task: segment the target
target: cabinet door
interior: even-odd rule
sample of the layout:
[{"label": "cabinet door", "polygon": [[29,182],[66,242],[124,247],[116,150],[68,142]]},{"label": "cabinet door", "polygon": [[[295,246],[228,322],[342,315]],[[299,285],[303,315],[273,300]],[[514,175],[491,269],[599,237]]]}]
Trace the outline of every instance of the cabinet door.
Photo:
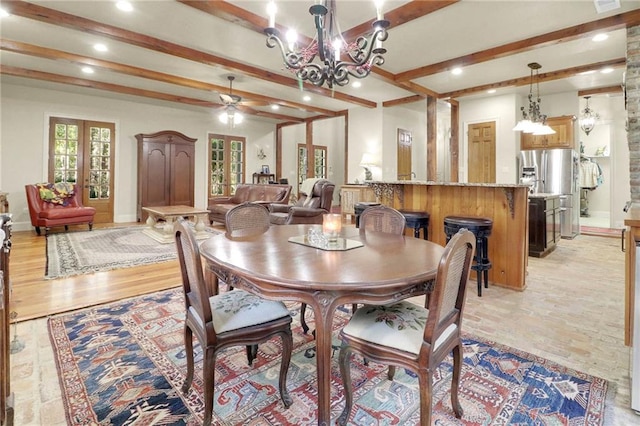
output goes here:
[{"label": "cabinet door", "polygon": [[529,205],[529,248],[530,254],[542,253],[546,248],[545,237],[545,222],[544,201],[537,199],[531,199]]},{"label": "cabinet door", "polygon": [[195,162],[194,158],[195,148],[193,145],[179,144],[171,144],[170,181],[170,201],[169,205],[177,205],[194,206],[194,190]]},{"label": "cabinet door", "polygon": [[573,116],[560,116],[547,119],[547,124],[557,133],[549,135],[536,135],[525,133],[521,133],[521,150],[552,148],[574,148],[574,130],[573,132],[574,123]]},{"label": "cabinet door", "polygon": [[143,152],[142,171],[141,169],[142,190],[141,199],[143,207],[165,206],[170,204],[170,177],[171,173],[170,156],[170,145],[158,142],[148,142],[144,144]]}]

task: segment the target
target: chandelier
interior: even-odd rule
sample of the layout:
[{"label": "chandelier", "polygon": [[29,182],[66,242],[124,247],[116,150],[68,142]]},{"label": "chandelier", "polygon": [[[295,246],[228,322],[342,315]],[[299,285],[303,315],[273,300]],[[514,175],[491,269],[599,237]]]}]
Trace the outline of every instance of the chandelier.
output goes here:
[{"label": "chandelier", "polygon": [[590,96],[585,96],[586,101],[586,105],[585,109],[581,113],[579,121],[579,126],[586,134],[588,136],[595,126],[597,120],[600,118],[598,114],[589,107],[589,102]]},{"label": "chandelier", "polygon": [[[547,116],[541,113],[540,107],[541,101],[539,93],[539,76],[538,71],[542,66],[538,63],[535,62],[527,64],[530,70],[530,89],[528,97],[528,111],[523,105],[521,108],[522,114],[522,118],[513,129],[515,131],[521,131],[524,133],[531,133],[535,135],[545,135],[557,133],[550,127],[546,123]],[[536,86],[536,100],[533,99],[533,89],[534,79]]]},{"label": "chandelier", "polygon": [[275,27],[275,15],[277,10],[274,0],[268,4],[267,11],[270,25],[264,31],[267,36],[266,45],[270,48],[279,47],[286,68],[294,72],[300,80],[309,82],[317,86],[321,86],[326,83],[330,89],[335,85],[344,86],[349,83],[349,76],[360,78],[367,77],[374,65],[381,66],[384,62],[383,54],[387,51],[381,44],[388,38],[387,29],[390,25],[389,21],[383,19],[381,10],[382,0],[376,0],[376,19],[372,25],[373,30],[368,39],[364,36],[358,37],[355,41],[347,42],[343,37],[337,23],[336,10],[336,0],[323,0],[311,6],[309,12],[314,18],[316,34],[309,46],[299,47],[297,43],[297,35],[294,30],[289,30],[286,35],[286,41],[283,42],[279,32]]}]

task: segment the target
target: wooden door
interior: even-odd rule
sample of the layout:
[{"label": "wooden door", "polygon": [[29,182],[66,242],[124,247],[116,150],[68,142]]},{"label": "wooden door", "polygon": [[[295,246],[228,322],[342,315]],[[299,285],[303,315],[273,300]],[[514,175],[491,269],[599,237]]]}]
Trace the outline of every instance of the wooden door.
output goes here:
[{"label": "wooden door", "polygon": [[468,125],[468,137],[469,141],[468,152],[468,183],[496,183],[496,175],[495,171],[496,167],[495,148],[496,143],[495,138],[495,122],[479,123]]},{"label": "wooden door", "polygon": [[113,223],[114,181],[113,177],[115,156],[115,123],[79,120],[56,117],[51,117],[49,131],[49,181],[55,183],[64,182],[78,184],[83,205],[96,208],[94,223]]},{"label": "wooden door", "polygon": [[410,131],[401,129],[397,129],[397,180],[411,180],[412,174],[412,135]]},{"label": "wooden door", "polygon": [[245,173],[246,139],[243,137],[213,134],[209,134],[208,138],[209,142],[209,197],[229,196],[234,194],[238,184],[245,182]]},{"label": "wooden door", "polygon": [[171,158],[170,165],[170,205],[180,205],[193,206],[195,188],[194,187],[195,165],[195,147],[193,144],[189,145],[181,144],[172,144],[170,151]]}]

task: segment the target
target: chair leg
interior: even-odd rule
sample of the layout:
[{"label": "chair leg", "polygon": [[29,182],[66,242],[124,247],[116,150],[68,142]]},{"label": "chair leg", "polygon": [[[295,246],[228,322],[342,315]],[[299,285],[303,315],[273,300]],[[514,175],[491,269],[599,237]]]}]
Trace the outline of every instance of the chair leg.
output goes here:
[{"label": "chair leg", "polygon": [[349,358],[351,351],[348,347],[343,344],[340,351],[338,360],[344,389],[345,402],[345,406],[336,423],[341,426],[346,426],[352,408],[353,400],[353,389],[351,380]]},{"label": "chair leg", "polygon": [[293,401],[287,390],[286,383],[287,373],[289,368],[293,344],[293,340],[291,331],[290,329],[281,334],[283,348],[281,356],[281,363],[279,379],[279,389],[281,398],[285,407],[288,408],[292,405]]},{"label": "chair leg", "polygon": [[258,350],[258,345],[247,345],[246,347],[246,351],[247,355],[248,365],[251,366],[254,359],[255,360],[256,359]]},{"label": "chair leg", "polygon": [[35,229],[37,235],[40,236],[41,234],[41,230],[39,226],[36,226]]},{"label": "chair leg", "polygon": [[185,380],[182,387],[182,392],[186,394],[188,391],[192,383],[194,375],[194,365],[193,342],[193,334],[190,328],[185,324],[184,329],[185,350],[187,366],[187,371],[186,375]]},{"label": "chair leg", "polygon": [[453,369],[451,389],[451,399],[452,407],[454,411],[456,418],[462,418],[463,410],[458,397],[461,374],[462,362],[463,364],[462,355],[462,351],[461,342],[455,347],[453,349]]},{"label": "chair leg", "polygon": [[305,320],[305,316],[307,304],[302,302],[300,312],[300,320],[303,331],[303,334],[307,334],[309,329],[309,328]]},{"label": "chair leg", "polygon": [[210,426],[212,422],[213,403],[215,376],[215,362],[216,354],[213,348],[207,347],[204,351],[203,365],[204,393],[204,403],[205,401],[204,413],[203,426]]},{"label": "chair leg", "polygon": [[430,367],[428,370],[424,371],[425,370],[418,371],[418,375],[420,391],[420,426],[431,426],[432,408],[432,393],[433,389],[432,380],[432,372]]},{"label": "chair leg", "polygon": [[91,222],[87,225],[89,226],[89,230],[92,231],[93,225],[93,223]]},{"label": "chair leg", "polygon": [[388,368],[388,372],[387,374],[388,380],[393,381],[393,379],[395,375],[396,367],[394,366],[389,366]]}]

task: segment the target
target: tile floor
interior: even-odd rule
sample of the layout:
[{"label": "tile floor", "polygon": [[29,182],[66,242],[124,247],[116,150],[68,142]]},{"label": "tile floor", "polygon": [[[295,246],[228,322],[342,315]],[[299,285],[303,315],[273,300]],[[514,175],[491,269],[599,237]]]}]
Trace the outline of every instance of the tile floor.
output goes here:
[{"label": "tile floor", "polygon": [[[529,287],[522,293],[493,286],[483,291],[483,297],[477,298],[474,286],[470,286],[465,315],[464,328],[466,332],[482,336],[549,359],[565,365],[609,380],[617,389],[613,405],[613,414],[607,426],[640,425],[640,417],[629,408],[629,373],[630,351],[623,343],[624,255],[620,250],[620,239],[582,235],[572,240],[562,240],[555,251],[543,259],[529,258],[527,281]],[[17,331],[18,339],[25,344],[25,349],[12,357],[12,387],[16,400],[15,425],[66,425],[53,356],[46,327],[46,318],[18,323]]]}]

